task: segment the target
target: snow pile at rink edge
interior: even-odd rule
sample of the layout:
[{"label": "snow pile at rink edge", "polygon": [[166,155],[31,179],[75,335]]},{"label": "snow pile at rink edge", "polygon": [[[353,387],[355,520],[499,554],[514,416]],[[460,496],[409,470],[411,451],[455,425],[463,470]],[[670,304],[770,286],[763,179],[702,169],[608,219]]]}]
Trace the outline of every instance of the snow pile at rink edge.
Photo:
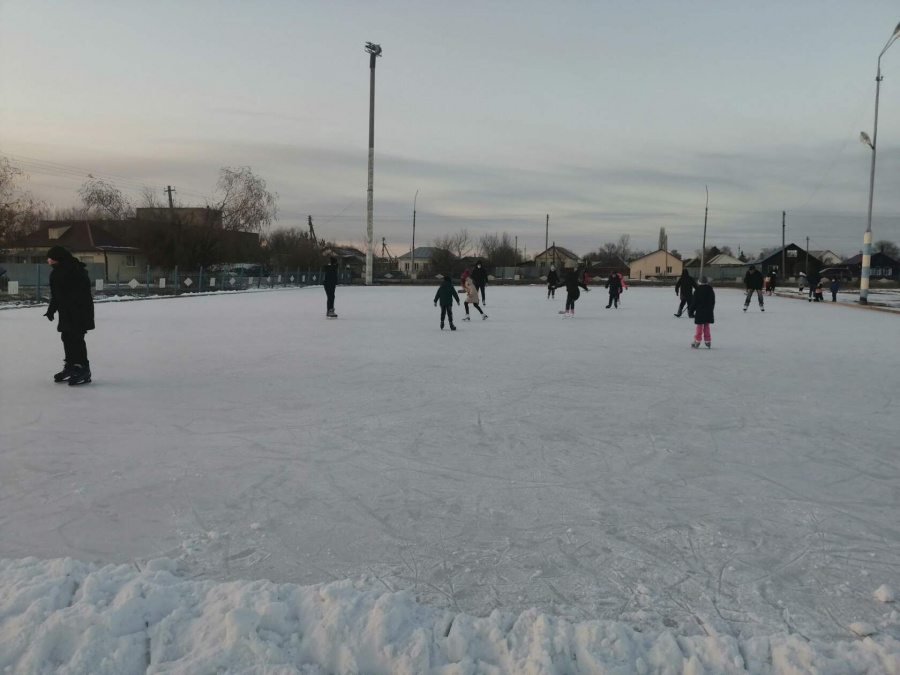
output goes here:
[{"label": "snow pile at rink edge", "polygon": [[900,642],[883,634],[830,644],[809,642],[795,634],[739,640],[703,626],[704,634],[686,636],[664,631],[653,634],[637,632],[625,623],[605,621],[574,623],[531,610],[516,616],[496,611],[482,619],[419,605],[408,594],[357,590],[349,580],[316,586],[254,582],[191,581],[178,576],[177,562],[165,559],[151,561],[142,572],[129,565],[99,567],[69,559],[43,560],[0,560],[0,673],[128,674],[133,673],[347,673],[386,674],[621,673],[698,675],[716,673],[817,673],[821,675],[900,673]]}]

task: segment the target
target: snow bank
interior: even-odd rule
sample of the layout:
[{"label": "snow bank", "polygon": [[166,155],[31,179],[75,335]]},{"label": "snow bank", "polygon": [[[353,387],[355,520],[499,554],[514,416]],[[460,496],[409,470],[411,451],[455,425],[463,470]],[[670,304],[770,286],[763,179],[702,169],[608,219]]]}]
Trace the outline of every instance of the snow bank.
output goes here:
[{"label": "snow bank", "polygon": [[67,558],[45,561],[31,558],[0,561],[0,673],[128,674],[133,673],[337,673],[462,675],[516,673],[634,673],[647,674],[754,673],[818,673],[822,675],[900,673],[900,642],[884,635],[832,644],[809,642],[793,635],[741,640],[724,635],[683,636],[668,631],[641,634],[622,622],[592,621],[572,623],[530,610],[517,616],[496,612],[483,619],[418,605],[408,595],[357,590],[349,581],[317,586],[279,585],[264,581],[219,583],[181,578],[173,561],[157,561],[140,571],[128,565],[99,567]]}]

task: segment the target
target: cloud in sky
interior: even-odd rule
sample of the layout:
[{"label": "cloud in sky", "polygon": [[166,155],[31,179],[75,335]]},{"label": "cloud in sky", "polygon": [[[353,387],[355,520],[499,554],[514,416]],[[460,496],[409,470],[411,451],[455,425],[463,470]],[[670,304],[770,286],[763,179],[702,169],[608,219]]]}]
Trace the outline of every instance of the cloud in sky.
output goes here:
[{"label": "cloud in sky", "polygon": [[[475,235],[506,229],[532,252],[543,246],[545,213],[551,217],[551,238],[583,253],[626,232],[648,249],[664,225],[673,247],[690,252],[699,246],[706,184],[710,190],[710,241],[754,251],[780,242],[780,212],[788,210],[788,238],[850,253],[858,249],[864,227],[870,154],[854,138],[872,123],[874,58],[897,19],[893,2],[872,0],[848,22],[846,5],[765,0],[745,6],[703,0],[686,6],[656,1],[618,6],[575,1],[561,4],[522,0],[515,13],[499,3],[302,3],[163,3],[149,13],[130,3],[90,2],[79,7],[10,0],[0,6],[0,152],[133,178],[122,187],[175,185],[184,201],[195,204],[212,193],[219,167],[249,165],[280,194],[281,224],[301,224],[312,213],[325,236],[358,243],[365,229],[368,68],[362,45],[367,39],[383,43],[376,93],[376,233],[398,251],[409,247],[413,196],[418,189],[417,240],[426,241],[462,226]],[[890,188],[900,177],[900,91],[887,72],[882,100],[875,235],[900,240],[900,195]],[[25,161],[34,192],[62,205],[73,202],[80,174]]]}]

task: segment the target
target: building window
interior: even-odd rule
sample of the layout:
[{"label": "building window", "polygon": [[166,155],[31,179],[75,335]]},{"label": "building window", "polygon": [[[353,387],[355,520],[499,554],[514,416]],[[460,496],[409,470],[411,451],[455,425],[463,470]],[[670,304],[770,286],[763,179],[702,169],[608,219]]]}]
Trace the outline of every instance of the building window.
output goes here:
[{"label": "building window", "polygon": [[406,262],[408,263],[404,263],[405,267],[405,271],[409,271],[410,267],[410,263]]},{"label": "building window", "polygon": [[132,255],[127,255],[125,261],[125,266],[128,267],[136,267],[136,256]]},{"label": "building window", "polygon": [[667,268],[667,274],[670,273],[672,273],[672,267],[670,266],[668,267]]},{"label": "building window", "polygon": [[655,272],[658,273],[662,272],[661,271],[661,267],[660,266],[656,266],[655,268]]},{"label": "building window", "polygon": [[26,258],[23,256],[16,256],[16,263],[22,264],[26,263]]},{"label": "building window", "polygon": [[418,272],[420,268],[420,263],[415,263],[415,271],[417,271]]}]

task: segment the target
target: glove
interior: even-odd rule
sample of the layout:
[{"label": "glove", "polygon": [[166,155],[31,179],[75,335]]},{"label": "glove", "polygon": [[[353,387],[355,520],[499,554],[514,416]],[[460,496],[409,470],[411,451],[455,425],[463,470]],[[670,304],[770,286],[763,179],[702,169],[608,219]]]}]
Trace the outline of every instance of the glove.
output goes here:
[{"label": "glove", "polygon": [[436,308],[438,305],[438,304],[435,300],[434,305]]},{"label": "glove", "polygon": [[47,317],[50,322],[54,321],[55,316],[53,315],[55,314],[49,311],[43,315]]}]

